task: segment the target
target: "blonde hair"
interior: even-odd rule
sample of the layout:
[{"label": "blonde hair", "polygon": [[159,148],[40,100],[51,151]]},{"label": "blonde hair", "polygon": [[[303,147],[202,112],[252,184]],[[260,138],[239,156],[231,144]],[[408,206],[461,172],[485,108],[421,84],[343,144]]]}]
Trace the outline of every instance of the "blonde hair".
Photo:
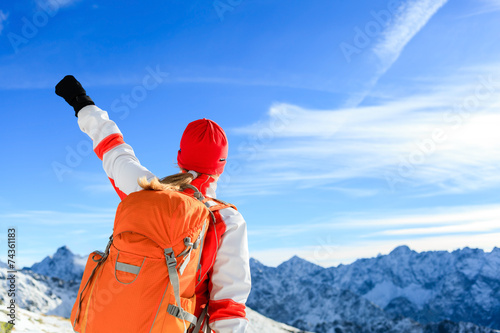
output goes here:
[{"label": "blonde hair", "polygon": [[182,191],[187,188],[187,184],[188,186],[195,177],[190,173],[184,172],[172,175],[159,179],[155,177],[149,181],[147,179],[145,176],[138,179],[138,184],[145,190],[154,190],[158,191],[165,190],[178,191]]}]

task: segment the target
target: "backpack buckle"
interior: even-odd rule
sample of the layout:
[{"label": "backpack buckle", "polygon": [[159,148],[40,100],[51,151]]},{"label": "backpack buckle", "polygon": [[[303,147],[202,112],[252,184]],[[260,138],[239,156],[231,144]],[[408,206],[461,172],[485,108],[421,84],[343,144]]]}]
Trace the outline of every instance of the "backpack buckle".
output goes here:
[{"label": "backpack buckle", "polygon": [[177,264],[177,261],[174,254],[173,250],[170,247],[169,249],[165,249],[164,252],[166,259],[166,263],[169,268],[175,268]]}]

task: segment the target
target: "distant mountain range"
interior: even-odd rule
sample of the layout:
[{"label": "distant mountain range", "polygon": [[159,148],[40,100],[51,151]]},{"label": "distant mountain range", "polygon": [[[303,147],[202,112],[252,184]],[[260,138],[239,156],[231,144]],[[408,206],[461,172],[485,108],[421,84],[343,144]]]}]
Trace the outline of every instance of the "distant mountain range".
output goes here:
[{"label": "distant mountain range", "polygon": [[63,246],[58,249],[54,255],[45,257],[40,263],[36,263],[28,268],[24,268],[24,270],[30,270],[35,273],[49,277],[55,277],[65,281],[80,280],[83,274],[83,271],[86,263],[87,257],[76,255],[71,252],[67,246]]},{"label": "distant mountain range", "polygon": [[[25,333],[40,332],[68,333],[74,332],[68,319],[77,295],[85,262],[84,257],[73,254],[67,247],[63,246],[57,250],[55,254],[46,258],[30,267],[26,267],[16,273],[16,291],[17,295],[16,302],[20,308],[16,312],[16,319],[15,332]],[[272,320],[248,308],[247,313],[250,325],[247,333],[308,333],[299,329]],[[4,305],[9,299],[7,293],[7,265],[0,261],[0,323],[9,321],[6,311],[2,309]]]},{"label": "distant mountain range", "polygon": [[253,289],[247,304],[266,316],[299,328],[320,333],[375,332],[489,332],[500,328],[500,248],[488,253],[467,248],[450,253],[443,251],[418,253],[402,245],[387,255],[369,259],[361,259],[352,264],[329,268],[320,267],[298,257],[294,257],[275,268],[266,266],[253,259],[251,263]]},{"label": "distant mountain range", "polygon": [[[21,308],[16,310],[16,316],[15,333],[37,333],[41,332],[60,333],[75,333],[70,323],[69,319],[57,316],[52,316],[44,315],[39,312],[30,311]],[[250,324],[247,333],[308,333],[292,327],[269,319],[250,309],[247,309],[247,314]],[[8,322],[10,319],[3,310],[0,310],[0,332],[3,332],[1,326],[2,322]]]},{"label": "distant mountain range", "polygon": [[[277,267],[268,267],[253,259],[251,265],[253,287],[247,305],[264,316],[249,310],[249,316],[253,327],[250,332],[299,332],[306,331],[320,333],[491,333],[500,328],[500,249],[496,248],[491,252],[466,248],[451,253],[443,251],[418,253],[402,245],[388,255],[358,260],[352,264],[329,268],[320,267],[298,257],[294,257]],[[68,317],[77,293],[86,258],[73,253],[64,245],[53,255],[18,273],[18,304],[30,313],[42,313]],[[7,299],[5,284],[6,269],[0,262],[0,303]]]}]

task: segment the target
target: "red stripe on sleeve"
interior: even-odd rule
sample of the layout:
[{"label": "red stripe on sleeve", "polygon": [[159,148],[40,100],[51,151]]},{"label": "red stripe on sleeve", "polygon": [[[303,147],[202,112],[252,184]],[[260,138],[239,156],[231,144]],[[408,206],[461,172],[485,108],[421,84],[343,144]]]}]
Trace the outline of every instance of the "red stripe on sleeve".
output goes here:
[{"label": "red stripe on sleeve", "polygon": [[98,158],[102,160],[105,153],[119,145],[124,144],[123,136],[119,133],[114,133],[101,140],[94,150],[95,153],[97,154]]},{"label": "red stripe on sleeve", "polygon": [[238,318],[242,319],[246,319],[245,306],[244,304],[238,303],[231,299],[225,299],[221,300],[210,300],[208,304],[209,304],[209,322],[212,323],[219,320]]},{"label": "red stripe on sleeve", "polygon": [[121,200],[123,200],[126,196],[127,198],[127,194],[122,191],[117,187],[116,187],[115,183],[113,179],[108,177],[113,187],[117,193]]}]

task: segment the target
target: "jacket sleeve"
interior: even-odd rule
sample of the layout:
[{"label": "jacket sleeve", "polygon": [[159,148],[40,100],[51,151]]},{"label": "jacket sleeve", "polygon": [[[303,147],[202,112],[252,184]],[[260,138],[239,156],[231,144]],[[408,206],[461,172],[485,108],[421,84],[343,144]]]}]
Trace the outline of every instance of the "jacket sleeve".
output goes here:
[{"label": "jacket sleeve", "polygon": [[148,180],[152,179],[154,176],[150,171],[141,165],[134,152],[131,146],[125,143],[122,134],[115,123],[109,119],[107,112],[93,105],[89,105],[80,110],[78,114],[78,122],[80,129],[88,135],[93,141],[93,150],[102,161],[104,170],[121,199],[125,198],[129,194],[141,189],[137,182],[140,177],[146,176]]},{"label": "jacket sleeve", "polygon": [[245,306],[251,287],[251,283],[246,223],[241,214],[237,211],[231,208],[220,210],[220,214],[226,226],[226,229],[221,238],[221,242],[213,268],[209,286],[210,295],[209,308],[209,312],[210,318],[209,325],[212,330],[217,333],[244,333],[248,325],[248,320],[246,319]]}]

